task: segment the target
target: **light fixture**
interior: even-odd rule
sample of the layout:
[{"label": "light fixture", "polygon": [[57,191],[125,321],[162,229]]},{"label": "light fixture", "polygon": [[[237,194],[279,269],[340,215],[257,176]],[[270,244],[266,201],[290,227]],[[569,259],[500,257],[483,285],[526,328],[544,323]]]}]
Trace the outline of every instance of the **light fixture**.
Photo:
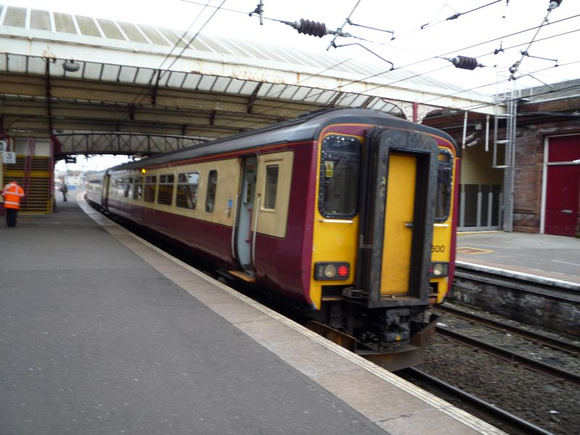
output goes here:
[{"label": "light fixture", "polygon": [[80,68],[80,64],[76,63],[73,59],[65,61],[62,65],[63,69],[67,72],[77,72]]}]

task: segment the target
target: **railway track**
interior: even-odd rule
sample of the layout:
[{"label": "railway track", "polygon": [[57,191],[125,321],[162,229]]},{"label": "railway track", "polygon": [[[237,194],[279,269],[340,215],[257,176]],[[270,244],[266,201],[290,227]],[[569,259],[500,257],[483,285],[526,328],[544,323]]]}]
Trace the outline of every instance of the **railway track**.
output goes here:
[{"label": "railway track", "polygon": [[452,306],[453,305],[442,305],[437,307],[436,311],[446,314],[451,314],[456,317],[469,321],[478,323],[489,327],[499,331],[509,332],[543,345],[572,354],[576,356],[580,356],[580,346],[572,342],[543,334],[512,324],[501,321],[495,320],[491,318],[461,310]]},{"label": "railway track", "polygon": [[[580,422],[575,405],[580,399],[580,379],[579,348],[576,343],[529,330],[527,325],[518,326],[507,320],[487,313],[474,314],[447,304],[433,310],[445,314],[427,351],[426,363],[417,367],[433,378],[441,380],[453,387],[436,387],[433,392],[447,400],[447,395],[456,396],[450,392],[453,388],[469,392],[476,400],[463,398],[452,403],[461,408],[467,401],[476,403],[464,409],[505,430],[503,424],[511,428],[522,425],[504,422],[504,418],[488,411],[479,411],[478,399],[486,409],[485,402],[493,403],[493,407],[499,408],[540,429],[517,429],[514,433],[544,433],[563,434],[574,433]],[[418,385],[430,391],[436,380],[420,380]]]},{"label": "railway track", "polygon": [[440,396],[449,401],[457,401],[469,406],[472,412],[485,416],[485,419],[491,422],[495,425],[510,433],[535,434],[552,434],[552,433],[501,408],[494,404],[477,397],[421,370],[414,368],[409,368],[396,373],[398,375],[415,384]]},{"label": "railway track", "polygon": [[437,333],[448,337],[472,348],[479,349],[491,354],[507,360],[513,362],[520,364],[530,369],[558,378],[568,381],[580,386],[580,376],[576,374],[533,359],[488,343],[484,341],[444,328],[438,326]]},{"label": "railway track", "polygon": [[[563,369],[549,363],[523,355],[517,351],[513,351],[501,346],[491,344],[487,341],[464,334],[448,327],[438,326],[436,332],[475,349],[479,349],[508,361],[520,364],[525,367],[557,378],[563,379],[576,385],[580,385],[580,375],[573,371]],[[532,351],[535,346],[547,346],[558,351],[567,353],[577,359],[580,353],[580,347],[574,343],[552,337],[525,329],[505,322],[466,312],[450,306],[437,307],[437,310],[485,327],[491,328],[502,333],[509,332],[530,341],[531,353],[538,353]]]}]

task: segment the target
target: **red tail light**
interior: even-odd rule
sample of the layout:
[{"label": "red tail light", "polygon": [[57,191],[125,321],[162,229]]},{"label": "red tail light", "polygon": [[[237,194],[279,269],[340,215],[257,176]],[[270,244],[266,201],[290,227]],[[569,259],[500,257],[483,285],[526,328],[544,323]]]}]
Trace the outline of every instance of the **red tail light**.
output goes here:
[{"label": "red tail light", "polygon": [[350,264],[345,262],[316,262],[314,269],[314,278],[317,280],[329,281],[334,280],[345,280],[349,278],[350,274]]}]

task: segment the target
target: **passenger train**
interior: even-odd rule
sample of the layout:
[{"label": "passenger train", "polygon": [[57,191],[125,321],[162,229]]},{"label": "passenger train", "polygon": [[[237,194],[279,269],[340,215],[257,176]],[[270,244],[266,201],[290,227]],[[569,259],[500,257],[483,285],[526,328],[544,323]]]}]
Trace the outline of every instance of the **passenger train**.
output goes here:
[{"label": "passenger train", "polygon": [[442,302],[451,285],[454,269],[460,153],[452,138],[446,133],[368,109],[333,109],[311,113],[283,123],[117,166],[87,180],[86,199],[111,214],[125,218],[186,246],[192,254],[209,262],[224,276],[242,280],[301,308],[311,319],[310,328],[392,370],[420,363],[425,337],[435,324],[425,314],[430,307]]}]

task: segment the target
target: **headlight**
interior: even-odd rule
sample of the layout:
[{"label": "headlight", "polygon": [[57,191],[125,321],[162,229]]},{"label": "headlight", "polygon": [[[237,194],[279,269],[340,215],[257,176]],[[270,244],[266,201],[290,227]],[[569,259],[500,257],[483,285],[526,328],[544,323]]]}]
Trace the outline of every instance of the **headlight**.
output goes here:
[{"label": "headlight", "polygon": [[350,264],[346,262],[316,262],[314,269],[314,278],[317,280],[345,280],[349,278],[350,274]]},{"label": "headlight", "polygon": [[431,266],[431,278],[439,278],[448,276],[448,267],[449,269],[448,263],[432,263]]}]

